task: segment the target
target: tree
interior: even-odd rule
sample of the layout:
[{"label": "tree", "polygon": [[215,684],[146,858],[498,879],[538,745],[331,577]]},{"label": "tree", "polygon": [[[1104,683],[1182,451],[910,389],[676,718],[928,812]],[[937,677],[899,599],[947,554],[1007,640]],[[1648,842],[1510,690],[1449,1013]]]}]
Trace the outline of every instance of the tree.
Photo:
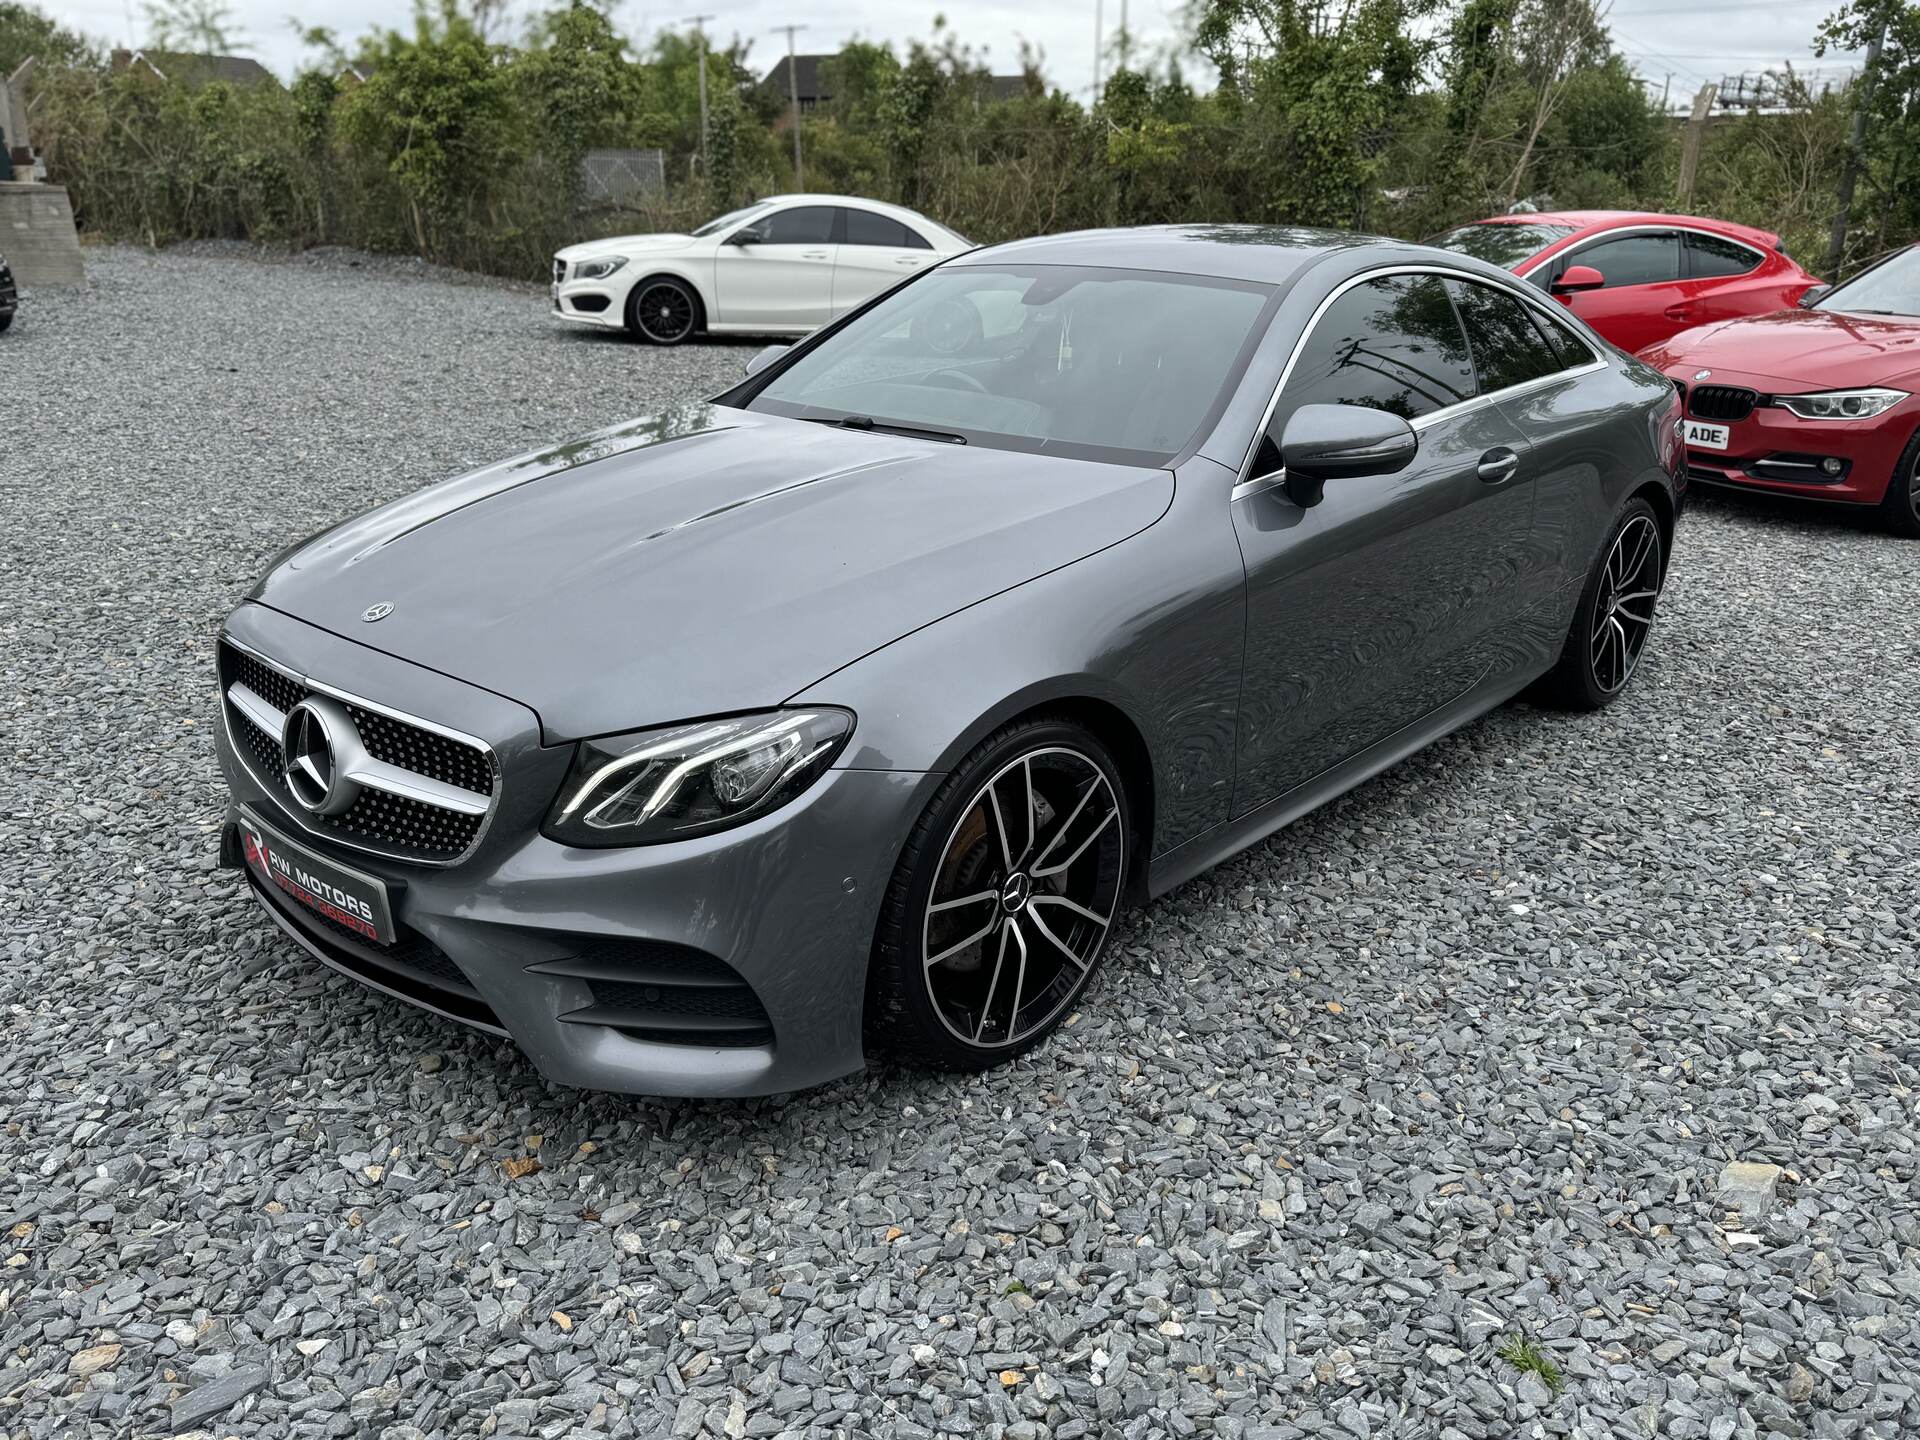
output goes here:
[{"label": "tree", "polygon": [[64,28],[33,6],[15,3],[0,3],[0,78],[10,74],[31,55],[44,67],[89,65],[98,62],[93,47],[80,35]]},{"label": "tree", "polygon": [[[1920,224],[1920,176],[1911,150],[1920,137],[1920,4],[1913,0],[1849,0],[1822,24],[1815,41],[1815,52],[1864,50],[1878,43],[1878,49],[1853,83],[1863,91],[1856,99],[1864,122],[1857,161],[1877,213],[1867,254],[1886,248],[1891,236]],[[1862,248],[1856,244],[1849,246],[1857,255]]]},{"label": "tree", "polygon": [[226,54],[250,48],[236,30],[230,7],[221,0],[147,0],[144,7],[148,23],[149,43],[154,49],[196,53]]}]

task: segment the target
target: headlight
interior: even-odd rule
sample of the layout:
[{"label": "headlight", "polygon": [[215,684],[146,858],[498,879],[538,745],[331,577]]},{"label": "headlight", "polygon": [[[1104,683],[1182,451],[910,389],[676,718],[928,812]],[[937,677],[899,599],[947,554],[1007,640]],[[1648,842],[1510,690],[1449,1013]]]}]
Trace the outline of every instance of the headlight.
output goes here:
[{"label": "headlight", "polygon": [[1878,416],[1907,398],[1907,392],[1886,388],[1850,389],[1799,395],[1776,396],[1777,403],[1796,415],[1806,419],[1839,420],[1862,419]]},{"label": "headlight", "polygon": [[627,263],[626,257],[618,256],[610,256],[578,262],[572,270],[568,280],[596,280],[612,275]]},{"label": "headlight", "polygon": [[826,770],[852,733],[854,717],[842,709],[784,710],[687,724],[580,743],[569,777],[547,818],[545,833],[554,840],[576,846],[618,846],[682,839],[734,826],[775,809],[796,797]]}]

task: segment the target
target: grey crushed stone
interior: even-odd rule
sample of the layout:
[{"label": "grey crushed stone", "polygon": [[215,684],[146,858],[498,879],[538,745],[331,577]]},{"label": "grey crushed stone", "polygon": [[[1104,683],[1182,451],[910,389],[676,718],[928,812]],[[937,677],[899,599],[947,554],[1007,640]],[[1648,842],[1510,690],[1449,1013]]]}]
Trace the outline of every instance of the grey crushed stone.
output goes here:
[{"label": "grey crushed stone", "polygon": [[[1920,1168],[1915,1154],[1920,926],[1920,550],[1821,512],[1704,499],[1686,522],[1654,645],[1628,699],[1597,718],[1508,707],[1124,922],[1105,974],[1061,1036],[1012,1068],[970,1079],[888,1070],[767,1103],[661,1103],[552,1089],[513,1050],[319,972],[273,931],[211,857],[222,800],[209,738],[214,627],[272,552],[341,516],[475,464],[725,384],[754,347],[706,344],[663,353],[552,327],[536,288],[463,284],[337,255],[282,262],[219,251],[90,250],[88,290],[34,292],[0,349],[0,668],[0,946],[0,1433],[13,1437],[156,1435],[196,1423],[221,1436],[1226,1436],[1900,1436],[1920,1430]],[[1731,1219],[1716,1182],[1733,1159],[1783,1167],[1767,1214]],[[1539,1343],[1568,1382],[1556,1396],[1493,1354],[1513,1334]],[[73,1356],[117,1343],[117,1361],[82,1377]],[[509,1181],[501,1162],[537,1151],[544,1169]]]}]

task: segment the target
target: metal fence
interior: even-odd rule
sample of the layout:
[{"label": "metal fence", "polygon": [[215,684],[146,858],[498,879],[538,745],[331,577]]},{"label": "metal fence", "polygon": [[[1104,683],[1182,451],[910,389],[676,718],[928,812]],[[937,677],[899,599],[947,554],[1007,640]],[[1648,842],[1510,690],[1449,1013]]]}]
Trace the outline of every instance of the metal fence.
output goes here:
[{"label": "metal fence", "polygon": [[661,194],[665,185],[664,152],[658,149],[595,149],[587,152],[581,162],[582,197],[585,206],[620,208],[638,205]]}]

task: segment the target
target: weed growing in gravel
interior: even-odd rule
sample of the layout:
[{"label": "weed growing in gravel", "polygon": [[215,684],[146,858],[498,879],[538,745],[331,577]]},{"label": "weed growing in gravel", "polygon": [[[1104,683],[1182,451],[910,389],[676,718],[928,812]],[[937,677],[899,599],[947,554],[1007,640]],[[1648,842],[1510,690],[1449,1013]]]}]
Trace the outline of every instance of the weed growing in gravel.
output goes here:
[{"label": "weed growing in gravel", "polygon": [[1495,1353],[1516,1370],[1536,1374],[1556,1396],[1565,1389],[1565,1379],[1559,1368],[1538,1345],[1525,1336],[1516,1334],[1506,1338]]}]

